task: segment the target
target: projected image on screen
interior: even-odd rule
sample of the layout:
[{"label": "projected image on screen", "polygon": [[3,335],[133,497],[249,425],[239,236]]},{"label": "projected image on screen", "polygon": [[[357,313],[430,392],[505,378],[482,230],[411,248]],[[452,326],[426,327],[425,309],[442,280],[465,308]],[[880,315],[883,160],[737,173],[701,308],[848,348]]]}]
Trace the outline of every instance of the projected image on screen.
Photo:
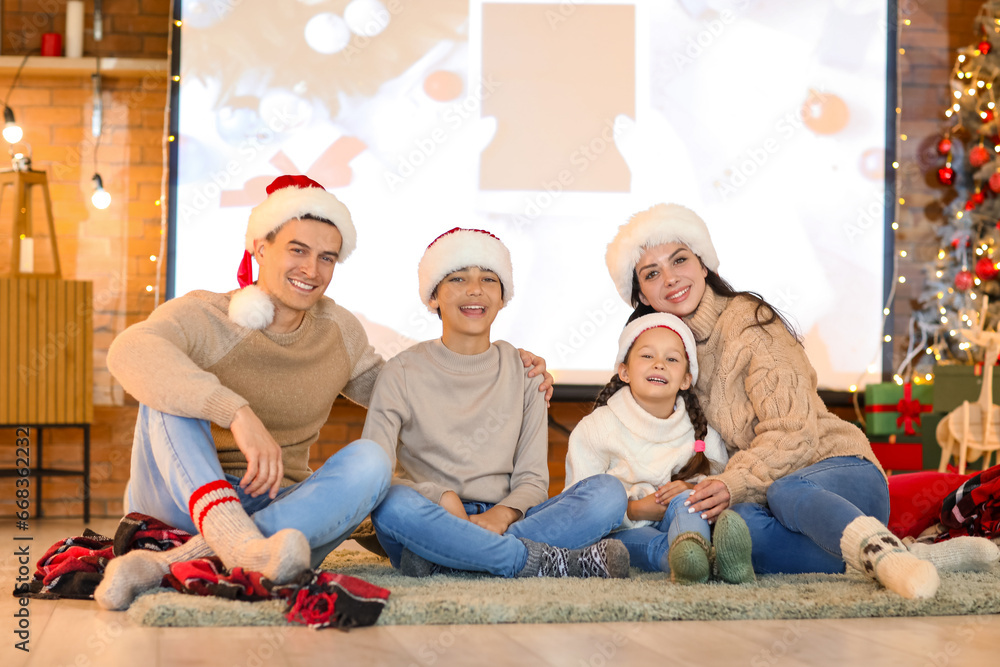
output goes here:
[{"label": "projected image on screen", "polygon": [[790,2],[779,0],[647,0],[561,3],[439,0],[327,0],[226,3],[184,1],[180,61],[178,193],[174,292],[234,290],[249,210],[265,198],[264,187],[281,173],[304,173],[323,184],[350,207],[358,232],[358,250],[336,270],[328,295],[360,317],[378,351],[389,357],[414,342],[440,336],[440,322],[418,300],[416,268],[424,249],[437,235],[455,226],[488,229],[512,250],[516,295],[494,324],[494,336],[541,354],[560,383],[603,384],[610,375],[621,328],[631,309],[619,299],[603,263],[606,245],[630,214],[662,201],[686,204],[707,220],[721,261],[720,274],[740,289],[753,289],[788,314],[798,329],[823,387],[837,389],[880,378],[882,301],[886,71],[885,0]]}]

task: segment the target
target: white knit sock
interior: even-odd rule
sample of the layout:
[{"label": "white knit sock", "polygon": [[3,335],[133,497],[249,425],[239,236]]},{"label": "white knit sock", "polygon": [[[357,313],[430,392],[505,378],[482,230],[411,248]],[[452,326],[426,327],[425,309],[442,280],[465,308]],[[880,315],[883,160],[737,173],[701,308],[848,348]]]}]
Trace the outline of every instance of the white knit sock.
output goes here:
[{"label": "white knit sock", "polygon": [[883,524],[873,517],[861,516],[854,520],[845,528],[841,541],[842,556],[849,565],[875,579],[886,588],[908,599],[934,597],[940,582],[939,575],[933,564],[912,555],[898,538],[889,531]]},{"label": "white knit sock", "polygon": [[300,531],[293,529],[284,529],[265,539],[255,524],[243,508],[233,487],[227,481],[221,480],[203,486],[192,495],[190,501],[190,513],[196,527],[227,568],[241,567],[247,570],[259,572],[276,584],[288,583],[310,566],[311,550],[307,539]]},{"label": "white knit sock", "polygon": [[136,596],[147,590],[159,587],[171,564],[211,556],[213,552],[202,536],[194,536],[186,543],[178,547],[161,552],[143,549],[137,549],[110,560],[100,584],[95,591],[94,598],[102,608],[110,610],[120,610],[128,608]]},{"label": "white knit sock", "polygon": [[1000,559],[1000,548],[990,540],[982,537],[961,536],[941,542],[929,544],[916,542],[911,538],[905,538],[904,542],[911,554],[921,559],[933,563],[940,572],[987,570]]}]

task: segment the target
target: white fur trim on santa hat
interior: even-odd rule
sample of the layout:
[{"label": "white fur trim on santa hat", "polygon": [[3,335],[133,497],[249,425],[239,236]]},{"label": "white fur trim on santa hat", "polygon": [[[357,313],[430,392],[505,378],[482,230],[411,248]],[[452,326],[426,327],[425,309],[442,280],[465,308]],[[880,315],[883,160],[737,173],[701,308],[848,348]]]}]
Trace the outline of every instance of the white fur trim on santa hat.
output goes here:
[{"label": "white fur trim on santa hat", "polygon": [[696,343],[693,333],[687,325],[679,318],[671,314],[661,313],[653,313],[638,318],[627,324],[619,339],[619,349],[616,361],[616,368],[623,362],[629,349],[640,334],[649,329],[659,327],[665,327],[677,333],[683,342],[688,361],[689,371],[692,377],[692,384],[696,383],[698,378],[698,367]]},{"label": "white fur trim on santa hat", "polygon": [[236,291],[231,298],[228,313],[230,320],[241,326],[252,329],[264,329],[270,325],[274,317],[274,305],[270,298],[265,292],[255,285],[251,285]]},{"label": "white fur trim on santa hat", "polygon": [[683,243],[700,258],[705,267],[714,272],[718,273],[719,261],[706,224],[698,215],[686,207],[675,204],[659,204],[647,210],[634,214],[627,223],[621,226],[612,242],[608,245],[606,256],[607,267],[621,297],[631,306],[632,278],[644,249],[667,243]]},{"label": "white fur trim on santa hat", "polygon": [[511,258],[508,249],[499,239],[486,231],[456,228],[440,236],[428,247],[420,261],[418,268],[419,290],[422,302],[430,308],[431,295],[443,279],[450,273],[473,266],[493,271],[497,274],[503,287],[503,305],[507,304],[514,295]]},{"label": "white fur trim on santa hat", "polygon": [[288,221],[308,214],[328,220],[336,226],[343,239],[338,259],[339,263],[343,263],[356,247],[356,231],[349,210],[335,195],[317,187],[298,188],[292,185],[273,192],[260,204],[252,209],[249,219],[245,240],[245,249],[253,255],[253,240],[262,239]]}]

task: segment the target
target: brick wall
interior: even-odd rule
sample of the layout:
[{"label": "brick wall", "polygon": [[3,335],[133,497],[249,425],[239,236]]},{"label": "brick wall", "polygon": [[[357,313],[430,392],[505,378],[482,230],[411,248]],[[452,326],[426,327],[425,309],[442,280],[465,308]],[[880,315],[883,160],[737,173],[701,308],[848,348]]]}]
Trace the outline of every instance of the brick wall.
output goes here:
[{"label": "brick wall", "polygon": [[[160,224],[159,206],[166,83],[164,79],[111,79],[105,80],[105,126],[98,167],[115,202],[103,213],[89,204],[94,142],[89,133],[91,103],[89,74],[75,77],[23,77],[9,100],[34,149],[35,168],[48,170],[65,277],[95,281],[95,423],[93,427],[92,484],[95,515],[120,515],[136,406],[112,381],[103,363],[109,343],[126,326],[147,316],[153,305],[153,295],[144,288],[154,283],[156,266],[148,257],[159,254]],[[909,137],[901,146],[900,190],[907,202],[901,211],[897,250],[907,249],[910,259],[902,261],[899,268],[909,281],[896,292],[895,359],[902,358],[906,321],[921,279],[918,262],[931,258],[938,251],[932,227],[925,219],[923,209],[939,192],[924,182],[925,169],[918,161],[920,146],[940,131],[939,120],[948,96],[947,80],[956,48],[972,42],[972,21],[981,4],[978,0],[900,0],[902,17],[912,21],[901,33],[901,132]],[[104,56],[166,58],[169,0],[105,0],[105,38],[99,47]],[[3,0],[3,54],[37,47],[50,13],[54,31],[62,31],[65,2],[53,0]],[[311,457],[314,467],[360,434],[365,411],[341,399],[334,407]],[[44,482],[45,513],[54,516],[79,516],[82,512],[79,478],[57,478]],[[72,430],[55,430],[45,433],[46,466],[80,466],[80,436]],[[561,490],[567,438],[559,427],[550,428],[550,491]],[[555,404],[550,413],[553,421],[570,430],[590,409],[585,403]],[[0,433],[0,467],[13,463],[13,432]],[[11,493],[0,494],[0,516],[12,513]],[[13,72],[0,72],[0,91],[9,87]],[[88,33],[84,54],[93,55],[95,44]],[[89,29],[92,3],[86,3]]]}]

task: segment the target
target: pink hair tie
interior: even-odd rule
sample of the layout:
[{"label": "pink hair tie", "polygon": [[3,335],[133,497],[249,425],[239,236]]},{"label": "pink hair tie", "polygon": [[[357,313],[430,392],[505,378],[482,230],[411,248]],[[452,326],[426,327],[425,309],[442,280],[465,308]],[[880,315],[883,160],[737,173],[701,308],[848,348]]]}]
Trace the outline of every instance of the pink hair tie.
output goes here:
[{"label": "pink hair tie", "polygon": [[694,446],[694,452],[705,452],[705,442],[702,440],[696,440]]}]

